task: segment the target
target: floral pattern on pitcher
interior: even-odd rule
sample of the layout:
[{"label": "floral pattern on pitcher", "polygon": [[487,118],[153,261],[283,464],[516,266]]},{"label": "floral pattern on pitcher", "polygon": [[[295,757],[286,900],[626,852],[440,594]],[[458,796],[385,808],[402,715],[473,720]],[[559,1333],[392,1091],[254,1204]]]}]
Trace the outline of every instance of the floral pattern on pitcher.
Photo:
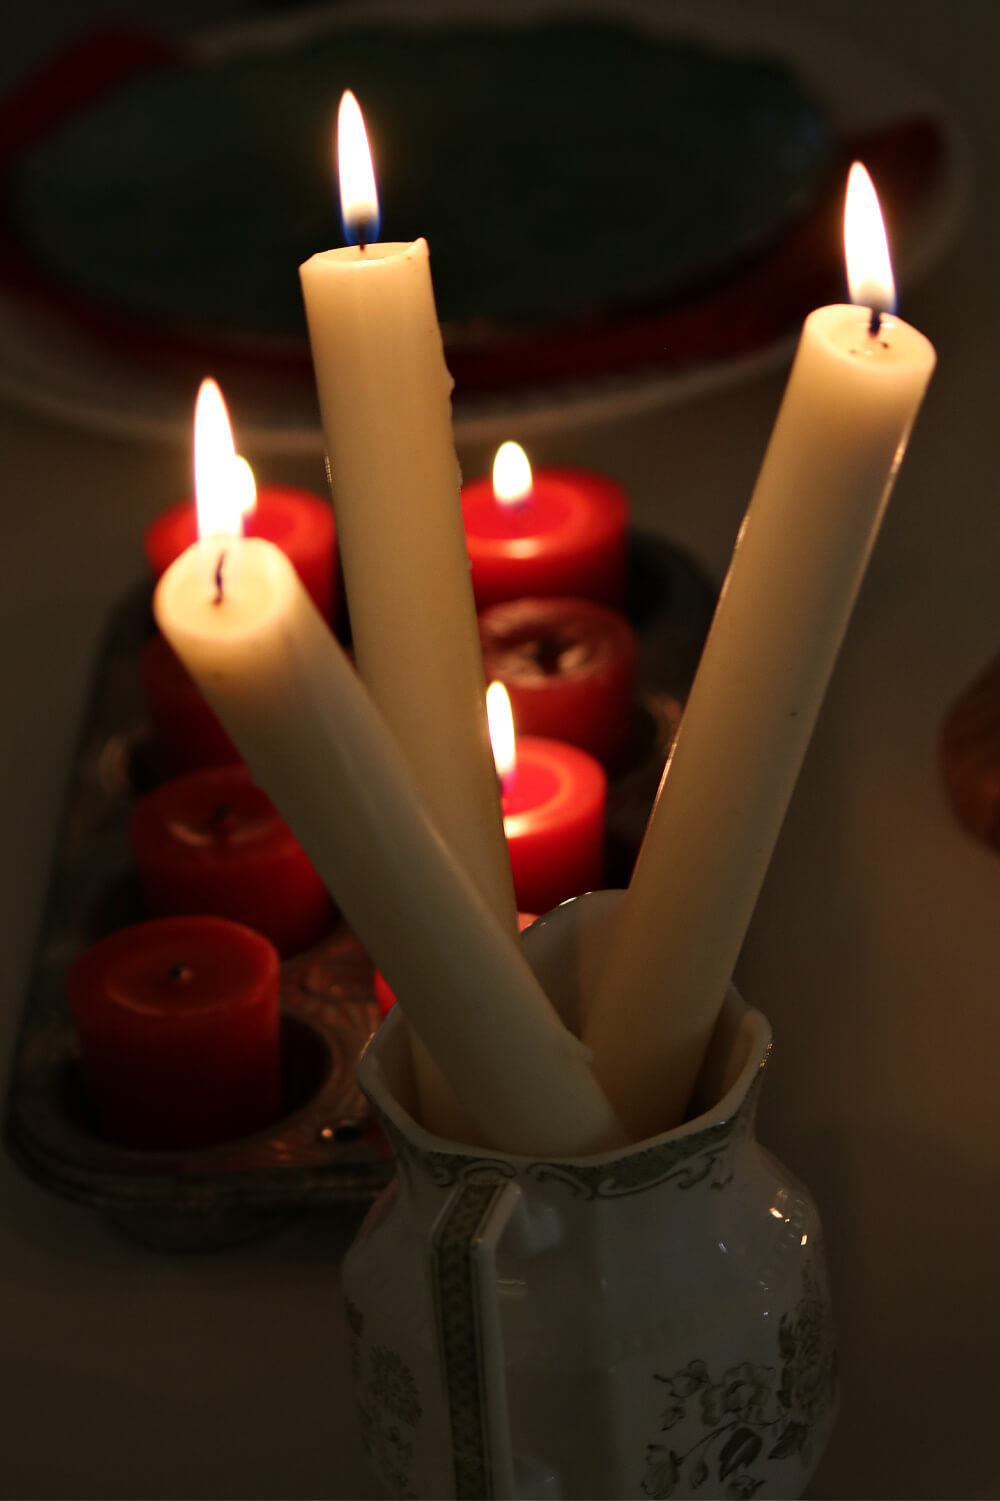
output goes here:
[{"label": "floral pattern on pitcher", "polygon": [[[408,1057],[391,1014],[360,1065],[359,1078],[392,1143],[398,1167],[395,1193],[345,1256],[342,1285],[363,1316],[365,1343],[357,1314],[359,1393],[367,1443],[387,1494],[477,1498],[511,1493],[511,1473],[546,1494],[589,1495],[600,1473],[602,1494],[650,1498],[801,1496],[833,1422],[833,1362],[818,1214],[807,1192],[755,1141],[754,1110],[771,1039],[766,1019],[731,992],[703,1093],[717,1101],[680,1128],[599,1158],[548,1159],[458,1147],[429,1135],[407,1114]],[[415,1426],[394,1415],[375,1417],[371,1346],[385,1336],[413,1370],[423,1411]],[[494,1256],[520,1198],[528,1214],[510,1245],[519,1274],[517,1296],[500,1305]],[[395,1365],[379,1367],[380,1385],[412,1415],[410,1387]],[[517,1399],[513,1417],[490,1399],[504,1379]],[[733,1257],[716,1254],[721,1227],[729,1227]],[[404,1350],[391,1332],[406,1325],[413,1340]],[[677,1318],[678,1300],[691,1308],[692,1323]],[[410,1460],[398,1443],[414,1443]],[[430,1274],[414,1281],[415,1264]],[[408,1276],[396,1279],[404,1256]]]},{"label": "floral pattern on pitcher", "polygon": [[382,1477],[397,1495],[404,1498],[416,1498],[407,1473],[413,1456],[415,1431],[423,1414],[416,1379],[399,1354],[386,1346],[374,1345],[367,1353],[362,1339],[364,1319],[361,1310],[348,1299],[346,1305],[352,1372],[363,1447]]},{"label": "floral pattern on pitcher", "polygon": [[765,1484],[765,1475],[753,1473],[755,1464],[800,1456],[808,1463],[812,1448],[835,1404],[837,1383],[836,1351],[828,1304],[815,1270],[809,1266],[804,1273],[802,1297],[793,1314],[783,1314],[777,1331],[781,1368],[744,1362],[728,1368],[715,1377],[704,1360],[694,1359],[671,1375],[654,1375],[668,1389],[669,1401],[661,1415],[661,1431],[668,1431],[685,1422],[708,1429],[682,1452],[666,1443],[648,1444],[641,1490],[654,1501],[665,1501],[682,1487],[690,1493],[709,1485],[707,1494],[747,1501]]}]

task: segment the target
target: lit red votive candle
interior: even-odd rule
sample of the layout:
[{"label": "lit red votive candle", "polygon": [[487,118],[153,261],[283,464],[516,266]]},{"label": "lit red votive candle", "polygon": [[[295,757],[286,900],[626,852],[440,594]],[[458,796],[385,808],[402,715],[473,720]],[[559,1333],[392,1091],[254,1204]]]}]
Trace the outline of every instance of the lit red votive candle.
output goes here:
[{"label": "lit red votive candle", "polygon": [[279,985],[279,959],[275,947],[260,934],[218,917],[191,916],[160,919],[123,928],[94,945],[76,960],[68,975],[69,998],[81,1048],[83,1072],[106,1135],[122,1146],[145,1149],[174,1150],[204,1147],[262,1130],[279,1116],[281,1096]]},{"label": "lit red votive candle", "polygon": [[501,480],[499,453],[493,476],[471,481],[462,488],[462,510],[477,609],[520,596],[567,596],[589,598],[620,609],[624,597],[626,532],[629,512],[628,498],[621,487],[606,477],[576,468],[545,468],[532,475],[528,468],[520,489]]},{"label": "lit red votive candle", "polygon": [[518,908],[544,914],[571,896],[603,887],[603,875],[607,779],[601,764],[586,752],[557,740],[525,736],[517,738],[517,770],[502,777],[503,817]]},{"label": "lit red votive candle", "polygon": [[141,800],[134,808],[129,823],[129,836],[147,908],[152,916],[199,912],[228,918],[261,932],[287,957],[316,943],[333,923],[334,907],[315,869],[266,793],[254,784],[245,765],[204,769],[169,781]]},{"label": "lit red votive candle", "polygon": [[210,766],[230,765],[242,761],[239,753],[182,663],[164,638],[157,634],[146,645],[140,657],[140,673],[154,742],[156,762],[167,774],[179,774]]},{"label": "lit red votive candle", "polygon": [[[243,517],[243,536],[264,538],[274,543],[289,557],[307,591],[326,620],[333,620],[337,553],[333,511],[328,503],[311,492],[290,487],[263,486],[257,491],[255,508]],[[144,551],[155,580],[197,539],[196,503],[190,499],[181,502],[164,512],[149,525],[144,536]]]},{"label": "lit red votive candle", "polygon": [[636,637],[627,620],[618,612],[588,600],[548,598],[523,598],[495,604],[479,614],[479,626],[486,681],[502,681],[508,692],[515,722],[520,733],[564,740],[592,754],[612,773],[626,765],[631,745],[636,663]]}]

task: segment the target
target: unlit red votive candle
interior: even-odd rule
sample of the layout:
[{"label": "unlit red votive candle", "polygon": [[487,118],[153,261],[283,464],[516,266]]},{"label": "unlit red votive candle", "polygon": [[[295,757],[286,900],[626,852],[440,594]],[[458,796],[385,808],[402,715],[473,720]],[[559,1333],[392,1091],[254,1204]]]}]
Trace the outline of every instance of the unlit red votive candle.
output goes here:
[{"label": "unlit red votive candle", "polygon": [[218,917],[190,916],[159,919],[124,928],[95,944],[76,960],[68,974],[68,994],[81,1048],[83,1072],[106,1135],[123,1147],[174,1150],[205,1147],[260,1130],[279,1117],[281,1092],[279,985],[279,956],[273,945],[258,932]]},{"label": "unlit red votive candle", "polygon": [[248,768],[238,766],[205,769],[167,782],[136,804],[129,821],[129,836],[148,912],[155,916],[200,912],[242,922],[267,937],[287,957],[317,942],[331,928],[334,907],[316,871],[266,793],[252,782]]},{"label": "unlit red votive candle", "polygon": [[621,770],[628,760],[632,736],[636,662],[636,637],[627,620],[618,612],[589,600],[552,598],[523,598],[500,603],[480,612],[479,625],[486,680],[502,682],[507,689],[516,725],[521,733],[566,741],[592,754],[611,772]]}]

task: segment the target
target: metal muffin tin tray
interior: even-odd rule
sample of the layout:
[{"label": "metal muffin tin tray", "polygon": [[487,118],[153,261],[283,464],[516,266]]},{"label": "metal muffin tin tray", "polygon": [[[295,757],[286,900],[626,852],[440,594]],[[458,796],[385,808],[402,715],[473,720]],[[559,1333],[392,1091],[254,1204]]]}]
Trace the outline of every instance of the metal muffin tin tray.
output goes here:
[{"label": "metal muffin tin tray", "polygon": [[[281,980],[283,1115],[269,1130],[206,1149],[165,1152],[126,1149],[102,1136],[84,1083],[65,991],[65,975],[76,955],[103,935],[145,916],[125,831],[130,808],[158,779],[140,688],[139,655],[152,630],[149,586],[141,587],[114,612],[102,646],[53,866],[48,899],[11,1074],[6,1127],[9,1150],[22,1167],[43,1186],[104,1211],[128,1238],[164,1249],[206,1249],[264,1235],[298,1212],[334,1204],[360,1212],[392,1175],[390,1153],[355,1081],[356,1061],[379,1019],[372,988],[372,964],[346,926],[340,924],[320,945],[284,963]],[[659,539],[635,535],[630,546],[628,610],[640,638],[634,765],[609,788],[608,885],[625,883],[656,791],[660,769],[714,609],[715,591],[692,559]]]}]

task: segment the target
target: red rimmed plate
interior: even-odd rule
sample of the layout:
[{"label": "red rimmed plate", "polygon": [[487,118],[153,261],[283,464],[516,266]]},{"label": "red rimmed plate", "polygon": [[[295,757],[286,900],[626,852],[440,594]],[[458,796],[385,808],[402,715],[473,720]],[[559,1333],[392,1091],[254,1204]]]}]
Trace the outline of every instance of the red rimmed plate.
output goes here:
[{"label": "red rimmed plate", "polygon": [[[556,326],[447,330],[449,362],[457,378],[456,427],[460,437],[486,438],[512,429],[525,433],[675,400],[736,380],[784,356],[799,321],[812,305],[842,297],[838,180],[822,200],[761,254],[747,256],[693,294],[630,312],[587,316]],[[0,389],[12,398],[87,426],[189,442],[192,391],[207,368],[224,378],[244,445],[288,451],[321,449],[308,359],[301,345],[229,336],[225,341],[150,326],[97,306],[40,276],[7,233],[0,291]],[[690,10],[671,6],[670,27],[718,46],[769,52],[794,68],[828,106],[843,139],[843,157],[863,153],[877,180],[893,227],[897,266],[904,287],[940,255],[954,230],[962,198],[960,158],[948,116],[925,90],[893,68],[807,29],[769,28],[721,5],[701,3]],[[77,109],[124,77],[177,60],[175,54],[142,38],[120,33],[91,41],[89,49],[40,79],[6,112],[0,142],[9,160],[31,135],[52,123],[52,100],[63,113]],[[201,59],[287,46],[315,28],[399,19],[399,3],[368,2],[280,17],[195,39],[192,54]],[[557,16],[575,8],[555,0],[509,0],[497,12],[509,21]],[[661,7],[652,0],[636,0],[612,13],[652,32],[665,30]],[[449,25],[462,10],[438,0],[420,11],[422,26]]]}]

